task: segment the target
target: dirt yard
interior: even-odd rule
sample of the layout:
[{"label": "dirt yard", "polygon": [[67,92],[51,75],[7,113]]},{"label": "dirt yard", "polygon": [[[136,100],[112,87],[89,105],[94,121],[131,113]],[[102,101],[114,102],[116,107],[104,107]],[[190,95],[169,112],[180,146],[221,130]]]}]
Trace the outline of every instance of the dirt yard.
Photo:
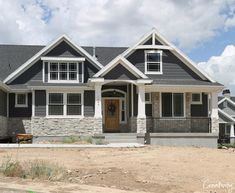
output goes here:
[{"label": "dirt yard", "polygon": [[157,147],[146,147],[142,148],[114,148],[70,149],[0,149],[0,162],[8,156],[21,161],[37,159],[48,160],[58,163],[67,168],[71,174],[69,178],[62,182],[55,182],[31,180],[12,178],[0,177],[0,192],[26,192],[26,190],[31,190],[35,192],[47,192],[58,193],[66,192],[70,193],[75,192],[95,192],[122,193],[127,192],[132,193],[136,192],[173,193],[187,193],[192,192],[196,193],[203,192],[214,192],[215,188],[217,193],[229,193],[235,192],[235,151],[231,150],[225,150],[201,148]]}]

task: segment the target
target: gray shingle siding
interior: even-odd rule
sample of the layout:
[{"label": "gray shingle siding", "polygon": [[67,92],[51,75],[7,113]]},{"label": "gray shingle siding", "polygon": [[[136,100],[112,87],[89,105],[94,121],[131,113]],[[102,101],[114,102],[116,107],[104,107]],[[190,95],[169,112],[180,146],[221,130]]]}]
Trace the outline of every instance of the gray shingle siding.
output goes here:
[{"label": "gray shingle siding", "polygon": [[110,80],[114,79],[117,80],[115,79],[124,80],[135,80],[138,78],[134,75],[122,65],[120,64],[119,64],[116,66],[111,70],[103,77],[106,79],[112,79]]},{"label": "gray shingle siding", "polygon": [[203,93],[202,96],[202,104],[191,104],[191,116],[194,117],[207,117],[208,115],[208,95]]},{"label": "gray shingle siding", "polygon": [[[163,74],[161,75],[147,75],[149,78],[157,80],[166,79],[182,79],[201,80],[201,78],[197,75],[190,69],[180,60],[173,54],[169,51],[165,50],[163,50],[163,54],[162,58],[163,64]],[[145,55],[144,50],[136,50],[135,52],[130,55],[127,59],[132,63],[141,71],[144,73],[145,73]]]},{"label": "gray shingle siding", "polygon": [[10,83],[10,85],[25,84],[26,84],[31,81],[37,81],[35,80],[39,81],[38,80],[42,81],[42,61],[38,61],[27,70],[14,80]]},{"label": "gray shingle siding", "polygon": [[[235,116],[235,107],[230,103],[226,101],[225,101],[219,105],[219,108],[222,110],[226,113],[233,117]],[[227,103],[227,105],[224,104]]]},{"label": "gray shingle siding", "polygon": [[35,90],[35,116],[43,117],[46,116],[46,91],[44,90]]},{"label": "gray shingle siding", "polygon": [[28,93],[28,107],[19,108],[15,107],[15,93],[9,93],[9,117],[31,117],[32,111],[32,94],[30,93]]},{"label": "gray shingle siding", "polygon": [[67,42],[63,41],[61,43],[56,46],[56,47],[46,54],[44,55],[47,56],[54,56],[69,57],[81,57],[83,56],[79,53],[68,44]]},{"label": "gray shingle siding", "polygon": [[84,116],[89,117],[94,116],[95,108],[95,91],[84,91]]},{"label": "gray shingle siding", "polygon": [[0,115],[3,116],[7,116],[7,93],[1,90],[0,91]]}]

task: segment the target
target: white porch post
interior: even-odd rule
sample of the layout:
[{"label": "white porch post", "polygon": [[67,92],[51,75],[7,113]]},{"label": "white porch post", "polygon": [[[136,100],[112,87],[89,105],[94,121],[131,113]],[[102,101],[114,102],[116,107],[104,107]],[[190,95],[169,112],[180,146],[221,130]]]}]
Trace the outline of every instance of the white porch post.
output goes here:
[{"label": "white porch post", "polygon": [[100,83],[96,83],[94,87],[95,87],[95,106],[94,123],[94,129],[95,129],[94,133],[102,133],[102,129],[103,125],[102,120],[102,97],[101,92],[102,84]]},{"label": "white porch post", "polygon": [[219,124],[218,109],[218,93],[216,92],[212,92],[211,95],[211,132],[214,133],[219,133]]},{"label": "white porch post", "polygon": [[233,144],[234,144],[235,140],[234,131],[234,124],[233,122],[230,126],[230,143]]},{"label": "white porch post", "polygon": [[102,118],[102,108],[101,93],[101,84],[96,84],[95,87],[95,118]]},{"label": "white porch post", "polygon": [[138,87],[138,107],[137,124],[137,133],[146,133],[146,120],[145,103],[145,85],[143,84],[139,84]]}]

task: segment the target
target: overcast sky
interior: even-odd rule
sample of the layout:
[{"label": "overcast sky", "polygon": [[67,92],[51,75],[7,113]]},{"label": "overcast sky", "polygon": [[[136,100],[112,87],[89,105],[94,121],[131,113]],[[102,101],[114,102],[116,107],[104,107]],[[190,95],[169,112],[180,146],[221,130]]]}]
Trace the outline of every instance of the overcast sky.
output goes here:
[{"label": "overcast sky", "polygon": [[6,0],[0,0],[0,43],[11,44],[46,44],[62,34],[66,34],[74,40],[78,45],[103,46],[131,46],[144,34],[149,31],[154,27],[175,44],[191,58],[218,81],[224,84],[231,89],[235,96],[235,0],[196,0],[192,1],[180,0],[115,0],[111,1],[105,0]]}]

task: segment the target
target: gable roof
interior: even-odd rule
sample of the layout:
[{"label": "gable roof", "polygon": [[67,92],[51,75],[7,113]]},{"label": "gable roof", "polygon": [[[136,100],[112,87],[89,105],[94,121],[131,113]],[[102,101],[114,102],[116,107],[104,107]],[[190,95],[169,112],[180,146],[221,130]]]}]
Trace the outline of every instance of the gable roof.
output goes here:
[{"label": "gable roof", "polygon": [[[213,83],[217,82],[216,81],[203,71],[190,59],[181,51],[174,45],[171,43],[164,37],[154,28],[150,31],[150,32],[146,34],[134,45],[125,51],[122,55],[123,57],[127,57],[128,56],[133,52],[136,50],[139,45],[143,44],[151,38],[152,38],[153,44],[154,44],[156,39],[165,46],[169,46],[164,49],[168,49],[175,55],[183,62],[194,72],[198,75],[204,80],[208,80]],[[153,45],[153,47],[156,47],[156,45]],[[161,47],[162,47],[162,45],[158,45]]]},{"label": "gable roof", "polygon": [[222,99],[218,101],[218,105],[222,103],[226,100],[227,101],[235,107],[235,101],[234,101],[227,97],[226,97],[222,98]]},{"label": "gable roof", "polygon": [[[32,57],[38,52],[46,46],[42,45],[12,45],[0,44],[0,80],[4,81],[3,80],[12,73],[23,64]],[[97,59],[101,64],[105,66],[106,65],[114,58],[119,55],[127,49],[127,47],[95,47],[95,51],[96,53]],[[82,46],[83,49],[91,55],[93,55],[93,47],[89,46]]]},{"label": "gable roof", "polygon": [[26,70],[34,63],[39,60],[42,55],[48,52],[53,49],[57,45],[63,41],[67,42],[68,44],[80,53],[84,54],[88,59],[89,60],[99,68],[101,68],[104,66],[101,64],[85,50],[81,47],[72,42],[66,35],[63,35],[53,41],[45,47],[44,47],[39,51],[32,57],[27,60],[27,61],[20,66],[8,76],[4,79],[4,83],[6,83],[13,80],[21,74]]},{"label": "gable roof", "polygon": [[220,109],[218,109],[219,115],[220,113],[227,118],[232,122],[235,122],[235,119],[231,116],[222,110]]},{"label": "gable roof", "polygon": [[145,79],[148,79],[148,77],[133,65],[126,59],[120,55],[114,59],[108,64],[93,76],[94,77],[96,78],[102,76],[106,74],[116,66],[119,64],[123,65],[125,68],[137,77]]}]

